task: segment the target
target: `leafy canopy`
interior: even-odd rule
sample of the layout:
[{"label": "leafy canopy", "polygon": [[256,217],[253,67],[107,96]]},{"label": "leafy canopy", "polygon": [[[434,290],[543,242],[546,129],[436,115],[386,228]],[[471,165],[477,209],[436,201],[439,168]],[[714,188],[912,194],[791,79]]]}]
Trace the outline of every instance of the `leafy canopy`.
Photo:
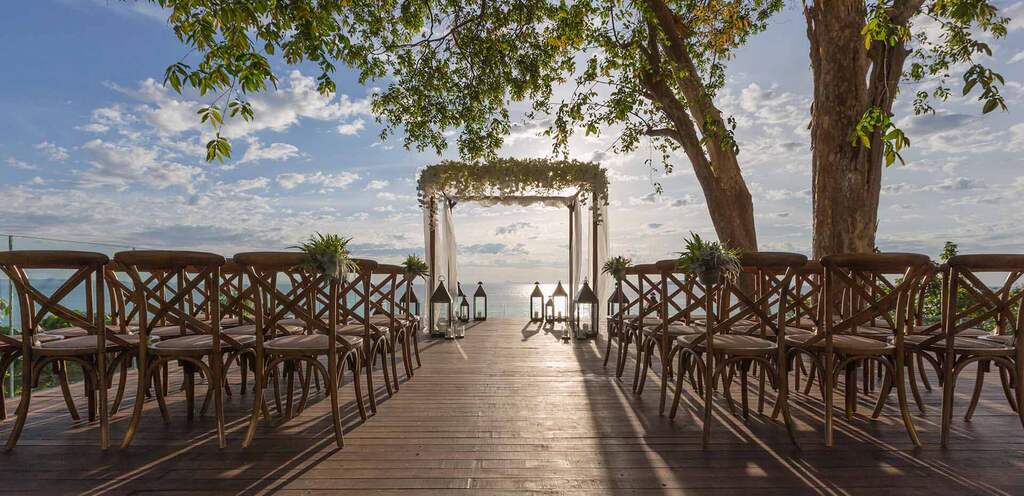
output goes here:
[{"label": "leafy canopy", "polygon": [[[914,88],[914,114],[934,113],[933,101],[945,102],[953,93],[952,81],[959,68],[966,67],[962,75],[962,97],[975,94],[984,115],[999,109],[1008,110],[999,88],[1006,83],[1003,76],[986,65],[986,59],[992,56],[992,48],[984,40],[1005,38],[1010,19],[1000,15],[995,4],[988,0],[877,0],[868,4],[868,16],[862,32],[865,45],[875,64],[886,66],[889,57],[909,55],[910,66],[904,66],[898,81]],[[851,143],[870,148],[872,132],[879,132],[886,166],[892,165],[896,160],[905,162],[899,152],[910,143],[904,132],[892,122],[890,113],[886,112],[877,103],[866,110],[852,134]]]},{"label": "leafy canopy", "polygon": [[[219,133],[225,118],[253,119],[254,111],[245,96],[277,85],[271,62],[277,56],[287,64],[313,64],[319,69],[318,90],[326,94],[336,91],[336,62],[356,70],[360,83],[383,82],[384,88],[372,98],[372,110],[385,125],[382,138],[402,129],[405,147],[442,151],[448,146],[446,131],[458,130],[457,147],[463,158],[491,158],[513,126],[508,109],[519,102],[528,102],[529,117],[553,116],[540,122],[555,142],[555,151],[564,153],[568,138],[579,130],[595,136],[603,126],[622,125],[624,129],[614,146],[616,151],[631,151],[646,137],[660,150],[665,163],[676,144],[662,130],[673,125],[665,113],[665,102],[656,103],[640,83],[641,75],[668,80],[675,112],[685,111],[689,103],[675,81],[700,86],[700,99],[711,98],[725,83],[725,66],[734,49],[765,27],[769,17],[782,8],[783,0],[655,0],[628,2],[617,0],[520,0],[512,2],[449,0],[351,0],[330,2],[317,0],[149,0],[171,10],[169,22],[178,38],[192,50],[166,70],[165,83],[180,92],[190,87],[213,100],[198,113],[217,133],[207,145],[208,160],[230,157],[230,142]],[[655,6],[669,9],[682,33],[693,68],[666,63],[654,67],[645,55],[653,46],[668,51],[667,36],[657,28],[652,10]],[[703,136],[715,135],[724,146],[734,148],[731,119],[726,129],[710,117],[695,124]],[[575,89],[565,99],[554,95],[553,88],[562,83],[574,83]]]}]

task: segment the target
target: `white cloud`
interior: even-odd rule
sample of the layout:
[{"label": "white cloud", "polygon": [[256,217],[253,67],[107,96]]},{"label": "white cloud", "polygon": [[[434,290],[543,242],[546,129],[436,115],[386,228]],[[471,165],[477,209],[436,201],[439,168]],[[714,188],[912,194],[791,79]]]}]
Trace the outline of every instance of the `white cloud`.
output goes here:
[{"label": "white cloud", "polygon": [[1019,62],[1024,61],[1024,50],[1022,50],[1017,53],[1009,59],[1008,64],[1013,64]]},{"label": "white cloud", "polygon": [[256,178],[244,179],[228,183],[218,183],[217,186],[218,191],[231,192],[229,191],[242,192],[257,189],[264,189],[270,184],[270,179],[265,177],[254,177]]},{"label": "white cloud", "polygon": [[365,124],[363,119],[358,119],[350,123],[345,123],[337,126],[337,130],[338,134],[351,136],[356,135],[365,128]]},{"label": "white cloud", "polygon": [[301,155],[299,149],[293,145],[286,143],[272,143],[265,147],[256,139],[249,139],[249,145],[242,158],[238,163],[240,164],[262,160],[271,160],[278,161],[291,159]]},{"label": "white cloud", "polygon": [[68,153],[66,148],[58,146],[49,142],[45,141],[35,145],[35,148],[41,151],[49,159],[55,161],[66,161],[70,156]]},{"label": "white cloud", "polygon": [[386,180],[371,180],[367,185],[365,189],[368,190],[380,190],[385,188],[390,185],[390,182]]},{"label": "white cloud", "polygon": [[132,144],[116,144],[94,139],[82,145],[82,149],[87,152],[90,157],[91,168],[80,173],[82,185],[87,187],[108,186],[123,189],[134,183],[141,183],[157,189],[162,189],[172,186],[179,186],[189,191],[193,190],[193,183],[202,178],[202,170],[198,167],[185,165],[160,159],[160,150]]},{"label": "white cloud", "polygon": [[16,159],[13,157],[8,157],[6,161],[7,165],[12,168],[22,170],[39,170],[39,167],[24,161]]},{"label": "white cloud", "polygon": [[291,173],[286,173],[280,174],[275,178],[278,185],[285,189],[292,189],[302,184],[317,185],[321,186],[326,189],[343,189],[352,183],[359,179],[359,175],[351,172],[342,172],[335,174],[325,174],[319,171],[313,174]]},{"label": "white cloud", "polygon": [[[322,95],[317,91],[315,79],[304,75],[299,70],[293,70],[283,81],[279,89],[251,96],[249,100],[256,117],[249,123],[239,118],[226,119],[222,133],[229,138],[241,138],[263,130],[284,131],[306,118],[323,121],[340,121],[361,115],[368,115],[370,111],[369,98],[354,100],[347,95]],[[145,80],[135,89],[127,89],[111,83],[112,88],[144,101],[140,111],[145,120],[161,134],[174,135],[186,132],[209,133],[209,126],[200,122],[195,113],[204,103],[176,94],[151,78]]]}]

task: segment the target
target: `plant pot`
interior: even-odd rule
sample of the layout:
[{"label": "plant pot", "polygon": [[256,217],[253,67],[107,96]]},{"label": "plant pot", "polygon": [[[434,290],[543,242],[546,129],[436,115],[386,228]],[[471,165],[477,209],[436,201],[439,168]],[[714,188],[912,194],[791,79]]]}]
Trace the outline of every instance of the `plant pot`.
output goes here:
[{"label": "plant pot", "polygon": [[717,269],[713,270],[710,270],[699,273],[698,277],[701,283],[706,287],[718,284],[720,280],[721,276],[721,271]]}]

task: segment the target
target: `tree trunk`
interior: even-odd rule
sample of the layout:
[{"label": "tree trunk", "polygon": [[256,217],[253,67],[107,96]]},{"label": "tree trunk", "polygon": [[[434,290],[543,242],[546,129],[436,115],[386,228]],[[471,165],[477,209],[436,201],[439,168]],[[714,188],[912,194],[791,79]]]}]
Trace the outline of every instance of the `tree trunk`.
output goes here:
[{"label": "tree trunk", "polygon": [[850,138],[870,102],[867,80],[869,60],[862,33],[866,12],[863,0],[831,0],[805,6],[814,88],[811,125],[813,213],[813,254],[816,259],[829,254],[870,252],[874,249],[880,186],[881,160],[872,160],[871,154],[880,153],[880,146],[873,145],[871,149],[851,144]]}]

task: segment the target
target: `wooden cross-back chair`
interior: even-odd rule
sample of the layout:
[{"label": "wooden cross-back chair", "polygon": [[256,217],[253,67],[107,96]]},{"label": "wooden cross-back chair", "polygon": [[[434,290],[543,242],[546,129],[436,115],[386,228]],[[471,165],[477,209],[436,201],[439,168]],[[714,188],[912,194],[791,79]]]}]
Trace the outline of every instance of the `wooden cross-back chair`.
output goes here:
[{"label": "wooden cross-back chair", "polygon": [[654,325],[659,321],[657,300],[658,294],[658,285],[657,270],[653,264],[637,264],[626,269],[626,275],[622,282],[623,291],[637,295],[623,310],[623,331],[619,339],[618,365],[616,375],[621,378],[628,355],[628,348],[631,343],[637,346],[637,361],[634,371],[633,389],[636,390],[639,384],[642,365],[643,328],[645,324]]},{"label": "wooden cross-back chair", "polygon": [[[876,418],[880,415],[886,399],[895,385],[902,420],[912,442],[919,447],[920,441],[907,405],[906,374],[909,365],[911,374],[913,361],[907,362],[904,338],[912,318],[912,302],[932,263],[926,255],[906,253],[873,253],[869,254],[843,254],[823,257],[824,277],[819,297],[820,325],[815,334],[791,334],[787,339],[788,346],[812,356],[819,375],[823,398],[826,445],[832,447],[834,439],[833,395],[841,373],[845,373],[845,411],[847,419],[851,419],[857,407],[857,368],[873,362],[884,372],[883,382],[872,417]],[[887,334],[879,332],[872,324],[881,321],[892,324]]]},{"label": "wooden cross-back chair", "polygon": [[[373,380],[373,371],[379,359],[386,391],[389,397],[395,393],[386,364],[390,345],[390,339],[384,327],[372,325],[373,312],[379,305],[375,303],[374,282],[374,274],[378,266],[376,261],[364,259],[352,259],[358,268],[357,272],[341,280],[339,284],[340,291],[337,297],[339,323],[334,332],[343,336],[362,338],[363,351],[363,367],[367,381],[367,388],[370,401],[370,411],[377,412],[376,391]],[[322,302],[331,301],[330,297],[321,292],[317,298]]]},{"label": "wooden cross-back chair", "polygon": [[407,378],[411,378],[413,374],[410,342],[410,322],[408,318],[407,310],[398,293],[399,289],[405,287],[408,277],[403,266],[385,264],[379,264],[374,271],[375,281],[371,282],[371,315],[370,320],[371,326],[376,327],[389,338],[388,351],[391,357],[394,388],[397,392],[399,385],[396,364],[396,354],[401,346],[403,364]]},{"label": "wooden cross-back chair", "polygon": [[[7,451],[15,447],[26,423],[32,398],[32,390],[36,385],[43,369],[46,365],[74,363],[82,367],[89,406],[89,418],[94,421],[98,413],[100,428],[100,446],[106,450],[109,440],[109,418],[107,406],[106,363],[108,348],[108,334],[105,322],[105,295],[103,269],[110,259],[102,253],[67,251],[32,251],[0,251],[0,268],[6,275],[15,289],[19,314],[18,333],[14,335],[0,335],[0,351],[4,356],[4,368],[9,365],[12,356],[20,355],[22,359],[22,374],[21,395],[16,420],[6,443]],[[83,330],[86,334],[72,337],[62,337],[39,332],[41,321],[49,315],[56,316]],[[36,286],[30,273],[46,271],[45,279],[55,278],[54,270],[62,280],[60,285],[48,294]],[[82,289],[85,293],[85,307],[79,311],[72,308],[70,299],[73,292]],[[115,351],[124,341],[110,342],[110,351]],[[72,412],[75,407],[65,389],[65,397]]]},{"label": "wooden cross-back chair", "polygon": [[[676,337],[668,360],[678,359],[674,396],[669,418],[675,418],[682,391],[684,371],[692,365],[702,379],[703,413],[703,441],[705,445],[710,441],[712,403],[715,386],[719,381],[732,409],[730,389],[733,376],[739,374],[743,416],[748,417],[747,377],[752,365],[756,364],[776,390],[776,408],[780,410],[792,442],[796,444],[795,431],[789,411],[786,360],[786,317],[791,300],[789,293],[793,279],[806,262],[806,256],[792,253],[748,252],[741,256],[742,269],[754,283],[725,280],[706,282],[711,285],[703,295],[705,318],[702,332],[685,334]],[[666,273],[679,270],[666,263],[663,267]],[[762,380],[761,389],[766,387]]]},{"label": "wooden cross-back chair", "polygon": [[[339,389],[343,379],[344,364],[348,364],[354,378],[355,394],[360,415],[365,421],[366,413],[363,403],[359,373],[363,362],[363,342],[361,336],[345,336],[334,332],[341,324],[339,302],[345,299],[344,291],[352,289],[342,281],[301,268],[306,255],[295,252],[250,252],[237,254],[232,259],[246,271],[249,286],[263,296],[255,299],[255,314],[256,328],[254,348],[255,378],[256,385],[251,417],[243,446],[251,447],[261,415],[270,422],[269,410],[264,394],[268,378],[282,365],[286,371],[298,370],[297,364],[304,363],[313,369],[307,373],[302,404],[306,401],[310,375],[316,373],[325,378],[326,392],[330,402],[335,439],[338,446],[343,447],[344,443],[339,396]],[[301,332],[281,332],[280,321],[289,320],[289,326],[301,326]],[[283,417],[290,417],[292,401],[290,386],[286,408],[277,407]],[[288,281],[286,290],[279,288],[283,275]],[[322,306],[316,303],[322,295],[327,295]],[[326,366],[320,360],[321,356],[327,358]]]},{"label": "wooden cross-back chair", "polygon": [[[147,389],[153,382],[157,391],[155,395],[165,422],[171,422],[164,398],[159,372],[173,361],[182,365],[187,414],[190,419],[195,412],[195,375],[201,372],[207,379],[208,385],[201,415],[212,400],[214,407],[218,445],[222,448],[226,447],[223,404],[224,362],[225,354],[230,360],[251,347],[255,339],[251,336],[230,336],[221,332],[219,291],[221,267],[226,263],[222,256],[210,253],[186,251],[138,250],[116,253],[113,259],[124,268],[132,281],[134,305],[139,308],[138,385],[132,417],[121,446],[129,446],[137,430],[143,412]],[[207,295],[200,304],[209,308],[208,322],[190,312],[189,301],[197,294]],[[171,337],[157,337],[153,332],[163,319],[178,327],[178,335]],[[157,276],[145,278],[144,273]]]},{"label": "wooden cross-back chair", "polygon": [[422,367],[418,343],[418,336],[422,329],[419,315],[413,312],[413,302],[418,303],[414,286],[415,276],[406,273],[401,284],[404,289],[402,296],[395,301],[402,319],[406,326],[406,348],[411,348],[416,361],[416,367]]},{"label": "wooden cross-back chair", "polygon": [[[940,331],[929,335],[907,337],[912,350],[921,353],[933,352],[938,354],[941,367],[943,394],[941,433],[941,445],[948,446],[954,402],[955,385],[960,374],[972,363],[976,366],[976,379],[972,398],[964,419],[970,419],[978,403],[985,373],[994,365],[998,367],[1003,391],[1010,405],[1024,426],[1024,349],[1021,333],[1024,327],[1024,292],[1018,287],[1024,273],[1024,255],[993,254],[989,255],[959,255],[951,257],[945,265],[942,293],[943,316]],[[984,282],[982,277],[1004,277],[1002,284],[994,289]],[[979,328],[991,326],[996,333],[978,337],[975,333]]]},{"label": "wooden cross-back chair", "polygon": [[664,411],[667,384],[672,371],[672,363],[668,359],[675,337],[700,332],[693,327],[695,311],[703,309],[702,298],[703,286],[690,275],[675,272],[677,260],[662,260],[653,265],[657,275],[654,279],[655,286],[657,318],[643,325],[640,352],[642,368],[637,394],[642,393],[656,349],[662,365],[661,397],[659,403],[659,413]]}]

